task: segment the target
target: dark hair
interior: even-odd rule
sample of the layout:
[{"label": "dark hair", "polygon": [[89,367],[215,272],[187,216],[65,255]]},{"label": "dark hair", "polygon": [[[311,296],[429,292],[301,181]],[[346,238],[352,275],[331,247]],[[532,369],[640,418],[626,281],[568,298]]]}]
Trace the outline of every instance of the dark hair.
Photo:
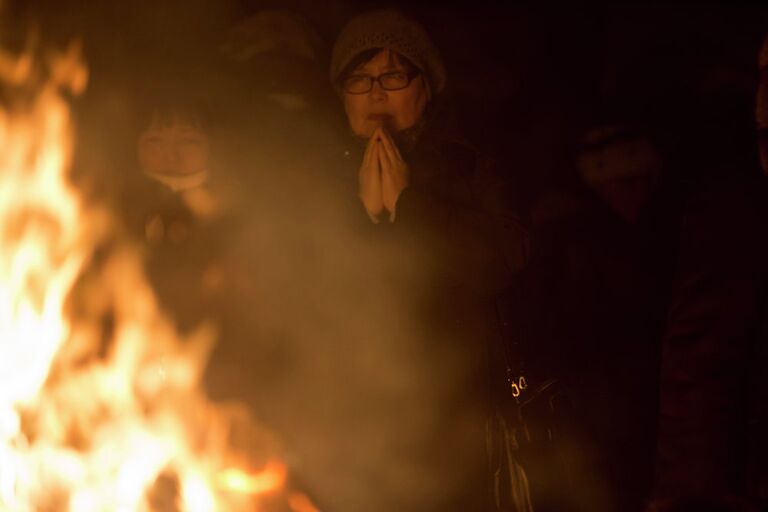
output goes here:
[{"label": "dark hair", "polygon": [[145,92],[136,102],[133,118],[133,129],[134,139],[153,124],[169,125],[178,122],[191,125],[207,133],[212,130],[212,122],[210,109],[208,104],[200,95],[188,92],[184,87],[175,88],[159,87]]},{"label": "dark hair", "polygon": [[[343,70],[340,74],[336,84],[337,88],[341,89],[342,82],[358,68],[366,64],[375,58],[381,52],[386,48],[373,48],[362,52],[355,56]],[[402,65],[407,73],[416,73],[422,71],[412,61],[398,52],[392,51],[393,60]]]}]

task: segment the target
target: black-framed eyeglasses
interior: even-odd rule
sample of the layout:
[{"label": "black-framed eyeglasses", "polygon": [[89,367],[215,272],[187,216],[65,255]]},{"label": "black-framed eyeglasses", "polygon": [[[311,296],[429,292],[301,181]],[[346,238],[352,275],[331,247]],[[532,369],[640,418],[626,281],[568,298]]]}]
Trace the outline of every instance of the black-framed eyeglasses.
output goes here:
[{"label": "black-framed eyeglasses", "polygon": [[350,75],[343,80],[341,85],[344,91],[351,94],[365,94],[372,90],[374,82],[378,82],[382,89],[388,91],[400,90],[409,86],[412,81],[419,74],[419,70],[409,73],[401,71],[395,71],[384,73],[376,77],[368,75]]}]

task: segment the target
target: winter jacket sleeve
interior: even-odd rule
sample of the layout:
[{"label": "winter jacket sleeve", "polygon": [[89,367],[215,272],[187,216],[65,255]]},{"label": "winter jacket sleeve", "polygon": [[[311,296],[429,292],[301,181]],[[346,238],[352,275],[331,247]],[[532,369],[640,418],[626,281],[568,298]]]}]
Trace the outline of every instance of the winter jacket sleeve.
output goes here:
[{"label": "winter jacket sleeve", "polygon": [[742,490],[748,408],[753,392],[749,377],[753,352],[758,343],[764,343],[760,331],[765,312],[766,272],[768,268],[768,246],[765,235],[766,213],[764,186],[714,186],[694,197],[690,202],[683,224],[677,273],[663,342],[657,472],[657,496],[741,494]]}]

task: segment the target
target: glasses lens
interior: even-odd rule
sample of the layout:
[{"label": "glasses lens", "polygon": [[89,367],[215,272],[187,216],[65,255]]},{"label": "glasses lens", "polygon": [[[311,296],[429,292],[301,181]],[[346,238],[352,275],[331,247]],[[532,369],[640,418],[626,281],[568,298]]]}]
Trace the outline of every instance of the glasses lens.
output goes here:
[{"label": "glasses lens", "polygon": [[404,88],[408,86],[410,80],[407,74],[400,72],[393,72],[380,75],[380,82],[383,88],[387,90],[395,90]]},{"label": "glasses lens", "polygon": [[364,76],[358,75],[353,75],[348,77],[344,81],[343,86],[344,90],[350,93],[364,93],[371,89],[372,81],[371,77]]}]

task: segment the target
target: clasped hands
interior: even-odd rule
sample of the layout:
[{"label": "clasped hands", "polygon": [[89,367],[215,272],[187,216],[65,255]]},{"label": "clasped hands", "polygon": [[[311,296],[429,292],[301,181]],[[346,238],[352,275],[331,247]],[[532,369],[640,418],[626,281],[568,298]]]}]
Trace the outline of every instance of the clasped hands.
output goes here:
[{"label": "clasped hands", "polygon": [[403,190],[408,186],[409,178],[409,170],[391,136],[382,127],[378,127],[373,133],[367,145],[359,172],[359,197],[373,223],[378,223],[380,216],[385,209],[388,213],[390,222],[394,222],[397,202]]}]

